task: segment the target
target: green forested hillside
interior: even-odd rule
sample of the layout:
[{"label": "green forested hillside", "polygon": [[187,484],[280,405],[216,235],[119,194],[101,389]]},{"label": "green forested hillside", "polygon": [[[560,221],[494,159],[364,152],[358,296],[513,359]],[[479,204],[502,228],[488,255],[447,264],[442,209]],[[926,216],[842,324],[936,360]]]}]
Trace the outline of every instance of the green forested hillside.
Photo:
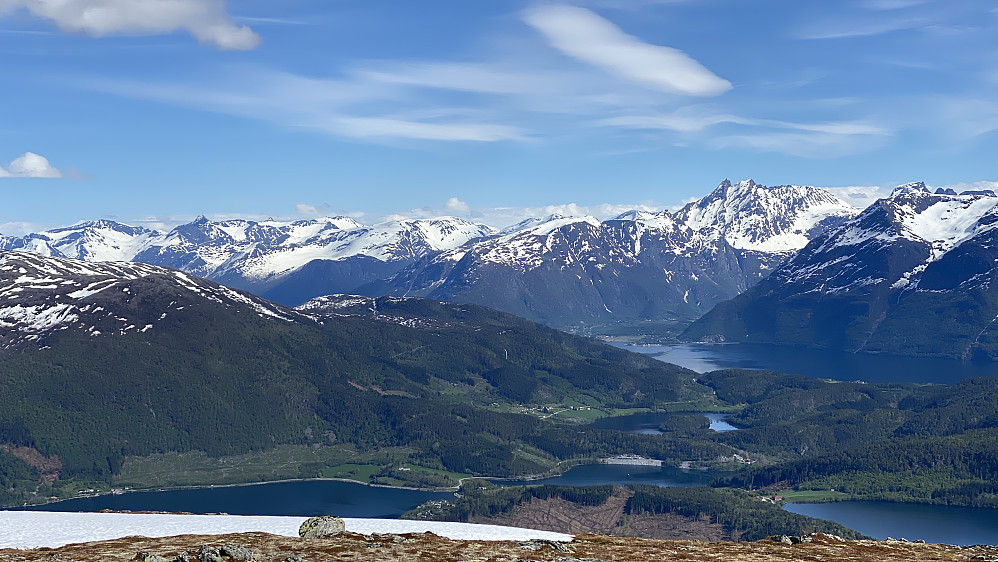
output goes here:
[{"label": "green forested hillside", "polygon": [[[506,476],[543,472],[562,459],[639,450],[678,456],[703,448],[699,455],[707,458],[729,448],[705,441],[674,446],[613,432],[554,425],[535,415],[513,412],[518,404],[535,405],[569,403],[605,407],[646,407],[665,402],[705,400],[710,390],[695,383],[690,371],[475,306],[449,307],[418,301],[398,304],[390,317],[331,316],[300,322],[243,313],[156,284],[144,294],[143,313],[156,315],[154,306],[174,305],[153,330],[97,335],[73,328],[47,334],[40,348],[25,346],[4,353],[0,366],[0,442],[33,448],[60,461],[59,479],[108,480],[131,458],[166,452],[202,451],[211,456],[244,454],[286,443],[312,447],[346,444],[365,450],[392,446],[410,451],[411,459],[454,472]],[[22,465],[4,457],[3,474],[20,482]]]}]

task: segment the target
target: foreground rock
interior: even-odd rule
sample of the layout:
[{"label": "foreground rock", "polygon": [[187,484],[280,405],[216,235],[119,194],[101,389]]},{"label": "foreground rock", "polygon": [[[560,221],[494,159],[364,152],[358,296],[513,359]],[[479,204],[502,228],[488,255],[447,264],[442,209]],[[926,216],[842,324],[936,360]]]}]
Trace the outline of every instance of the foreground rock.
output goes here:
[{"label": "foreground rock", "polygon": [[299,529],[299,536],[306,538],[325,538],[332,537],[340,533],[345,531],[345,522],[341,517],[326,515],[324,516],[311,517],[302,524]]},{"label": "foreground rock", "polygon": [[750,543],[675,541],[583,535],[570,542],[537,541],[503,542],[449,540],[430,533],[401,535],[364,535],[342,532],[332,537],[309,539],[254,533],[207,536],[189,535],[159,538],[130,537],[111,541],[70,545],[56,549],[0,550],[0,562],[57,561],[130,561],[139,559],[182,562],[205,561],[189,553],[224,562],[239,560],[286,562],[323,562],[336,559],[363,562],[431,560],[435,562],[480,561],[509,562],[530,561],[643,562],[648,560],[719,561],[747,562],[784,560],[807,561],[907,561],[924,560],[943,561],[998,560],[998,546],[963,547],[895,541],[845,541],[829,535],[815,534],[796,544],[767,540]]}]

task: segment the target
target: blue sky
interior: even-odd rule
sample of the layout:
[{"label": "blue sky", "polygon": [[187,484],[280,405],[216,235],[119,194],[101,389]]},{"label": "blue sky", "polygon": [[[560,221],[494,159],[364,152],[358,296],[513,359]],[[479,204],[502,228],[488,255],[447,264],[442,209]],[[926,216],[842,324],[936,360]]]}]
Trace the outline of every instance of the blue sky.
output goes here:
[{"label": "blue sky", "polygon": [[810,2],[771,0],[584,0],[557,2],[522,0],[243,0],[0,0],[0,192],[0,232],[7,234],[101,217],[163,227],[202,213],[214,217],[300,217],[348,213],[369,224],[387,217],[450,214],[496,223],[551,210],[608,214],[630,207],[667,208],[707,193],[723,178],[834,187],[860,205],[879,189],[918,179],[935,186],[994,186],[998,176],[998,7],[989,1],[877,0]]}]

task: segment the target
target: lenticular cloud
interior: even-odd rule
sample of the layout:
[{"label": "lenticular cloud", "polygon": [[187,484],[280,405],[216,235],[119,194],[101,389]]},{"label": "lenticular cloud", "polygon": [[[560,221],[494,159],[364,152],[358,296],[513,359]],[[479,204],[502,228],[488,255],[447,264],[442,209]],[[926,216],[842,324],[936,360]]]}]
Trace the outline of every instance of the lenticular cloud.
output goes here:
[{"label": "lenticular cloud", "polygon": [[646,43],[628,34],[612,23],[587,9],[564,5],[538,6],[524,13],[524,20],[542,34],[554,48],[578,60],[601,68],[624,79],[657,91],[697,96],[712,96],[721,94],[731,89],[731,83],[716,75],[682,51],[669,47]]}]

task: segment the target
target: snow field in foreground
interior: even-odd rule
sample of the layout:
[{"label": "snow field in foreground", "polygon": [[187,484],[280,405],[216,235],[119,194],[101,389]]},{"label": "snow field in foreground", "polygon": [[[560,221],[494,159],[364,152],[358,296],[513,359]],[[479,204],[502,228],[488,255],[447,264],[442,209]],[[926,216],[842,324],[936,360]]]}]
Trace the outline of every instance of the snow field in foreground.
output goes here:
[{"label": "snow field in foreground", "polygon": [[[33,511],[0,511],[0,548],[22,549],[44,547],[54,548],[70,544],[114,539],[130,536],[160,537],[189,534],[219,534],[249,532],[264,532],[277,535],[297,537],[300,525],[305,521],[305,517],[153,514],[44,512]],[[559,541],[572,541],[572,535],[504,526],[445,522],[355,518],[344,518],[347,531],[368,535],[376,533],[420,533],[428,531],[447,538],[462,540],[530,540],[541,539]]]}]

